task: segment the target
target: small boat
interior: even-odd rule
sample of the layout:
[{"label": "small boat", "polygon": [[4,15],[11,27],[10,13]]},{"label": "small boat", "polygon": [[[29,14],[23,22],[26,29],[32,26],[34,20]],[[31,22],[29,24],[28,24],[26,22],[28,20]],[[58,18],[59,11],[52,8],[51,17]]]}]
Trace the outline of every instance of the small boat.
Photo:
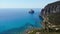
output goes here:
[{"label": "small boat", "polygon": [[34,10],[31,9],[29,12],[30,14],[34,14]]}]

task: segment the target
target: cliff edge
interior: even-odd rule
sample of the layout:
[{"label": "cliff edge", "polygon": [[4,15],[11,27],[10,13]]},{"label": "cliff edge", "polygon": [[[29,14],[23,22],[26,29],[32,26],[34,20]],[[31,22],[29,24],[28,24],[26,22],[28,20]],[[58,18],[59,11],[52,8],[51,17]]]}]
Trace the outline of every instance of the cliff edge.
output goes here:
[{"label": "cliff edge", "polygon": [[44,19],[44,23],[45,25],[44,26],[47,30],[49,28],[57,30],[60,29],[60,1],[56,1],[56,2],[51,3],[45,6],[41,11],[41,15]]},{"label": "cliff edge", "polygon": [[[51,3],[44,7],[41,11],[41,13],[42,17],[50,19],[48,20],[53,23],[58,22],[59,22],[60,25],[60,1],[56,1],[58,2]],[[55,23],[57,24],[59,23]]]}]

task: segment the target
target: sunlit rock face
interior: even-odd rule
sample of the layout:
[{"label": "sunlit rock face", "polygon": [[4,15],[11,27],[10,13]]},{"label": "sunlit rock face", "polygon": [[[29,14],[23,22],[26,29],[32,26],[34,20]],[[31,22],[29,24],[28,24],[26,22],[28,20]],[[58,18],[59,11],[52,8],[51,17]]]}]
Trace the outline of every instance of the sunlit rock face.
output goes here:
[{"label": "sunlit rock face", "polygon": [[[41,11],[41,15],[47,23],[45,24],[46,25],[47,24],[49,25],[46,26],[50,25],[48,26],[52,25],[51,24],[54,25],[58,28],[60,28],[60,1],[56,1],[56,2],[51,3],[45,6]],[[48,23],[49,23],[51,23],[49,24]]]}]

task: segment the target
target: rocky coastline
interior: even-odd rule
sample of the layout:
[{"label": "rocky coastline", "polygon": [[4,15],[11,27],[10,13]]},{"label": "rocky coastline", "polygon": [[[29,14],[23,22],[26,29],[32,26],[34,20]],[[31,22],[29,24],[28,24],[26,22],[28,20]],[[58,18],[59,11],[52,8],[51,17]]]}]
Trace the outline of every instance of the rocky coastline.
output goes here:
[{"label": "rocky coastline", "polygon": [[[46,5],[48,6],[43,7],[45,8],[41,10],[41,14],[44,19],[44,21],[48,22],[52,23],[50,22],[54,22],[51,24],[59,24],[60,23],[59,18],[60,20],[59,16],[60,18],[60,1],[58,1],[53,3]],[[54,23],[57,22],[59,23]]]},{"label": "rocky coastline", "polygon": [[[57,31],[60,30],[60,1],[57,1],[57,2],[51,3],[45,6],[41,11],[41,14],[39,16],[40,16],[45,20],[42,21],[42,25],[43,27],[42,28],[34,28],[35,26],[30,24],[29,23],[25,25],[24,27],[21,27],[21,28],[16,28],[18,30],[12,29],[8,31],[5,31],[8,32],[7,34],[11,34],[11,32],[14,32],[12,34],[16,33],[15,34],[22,34],[22,33],[20,33],[20,29],[23,29],[23,30],[26,29],[23,34],[41,34],[42,33],[42,34],[47,34],[47,32],[50,32],[50,31]],[[1,34],[5,34],[5,32],[2,33]],[[29,27],[27,28],[27,27]],[[26,26],[26,27],[25,26]],[[60,32],[60,31],[59,32]],[[10,32],[10,33],[9,32]],[[52,34],[52,33],[51,33]]]},{"label": "rocky coastline", "polygon": [[38,30],[39,31],[36,30],[29,34],[34,34],[32,33],[36,34],[38,31],[38,34],[49,34],[47,33],[51,34],[55,34],[53,33],[58,34],[60,34],[56,32],[60,32],[60,1],[56,1],[56,2],[51,3],[47,5],[42,9],[40,14],[39,17],[41,16],[44,20],[43,19],[42,26],[43,26],[42,29]]}]

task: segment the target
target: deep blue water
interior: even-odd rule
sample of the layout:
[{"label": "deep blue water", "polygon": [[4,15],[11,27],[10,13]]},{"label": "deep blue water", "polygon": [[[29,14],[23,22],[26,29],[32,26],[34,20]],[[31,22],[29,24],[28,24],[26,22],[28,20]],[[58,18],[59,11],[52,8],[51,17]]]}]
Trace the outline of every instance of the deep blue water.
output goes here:
[{"label": "deep blue water", "polygon": [[28,23],[30,23],[30,24],[39,26],[39,22],[43,21],[42,20],[42,18],[39,19],[39,14],[41,9],[32,9],[36,12],[34,14],[30,14],[28,13],[30,9],[0,9],[0,32],[2,32],[10,29],[17,28],[21,27]]}]

